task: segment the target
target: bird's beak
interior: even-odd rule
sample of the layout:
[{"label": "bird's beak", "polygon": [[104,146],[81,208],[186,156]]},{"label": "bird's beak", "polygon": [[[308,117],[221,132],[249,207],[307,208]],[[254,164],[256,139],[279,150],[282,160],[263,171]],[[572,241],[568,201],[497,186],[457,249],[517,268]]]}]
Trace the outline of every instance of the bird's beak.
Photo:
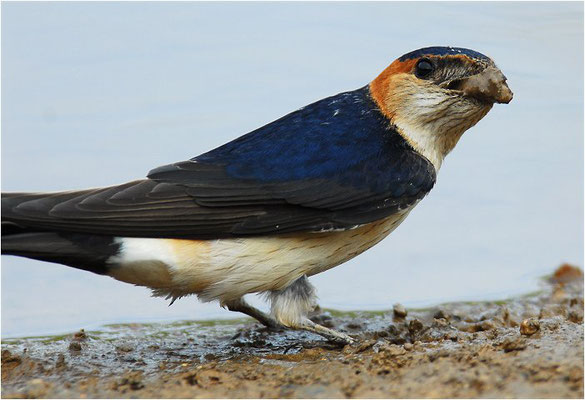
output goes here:
[{"label": "bird's beak", "polygon": [[471,76],[463,81],[460,88],[466,95],[477,98],[477,99],[494,103],[509,103],[513,97],[513,93],[506,83],[507,78],[504,75],[499,69],[493,66],[489,66],[484,71],[479,74]]},{"label": "bird's beak", "polygon": [[495,66],[489,66],[479,74],[473,75],[455,82],[450,82],[448,88],[462,91],[467,96],[475,98],[483,102],[494,103],[509,103],[513,97],[513,93],[506,83],[507,79],[501,71]]}]

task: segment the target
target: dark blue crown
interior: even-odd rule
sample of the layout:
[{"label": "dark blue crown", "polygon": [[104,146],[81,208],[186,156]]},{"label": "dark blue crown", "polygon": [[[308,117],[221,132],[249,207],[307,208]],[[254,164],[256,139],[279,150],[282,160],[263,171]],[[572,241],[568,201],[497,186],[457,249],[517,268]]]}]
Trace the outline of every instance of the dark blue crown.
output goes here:
[{"label": "dark blue crown", "polygon": [[398,60],[402,62],[411,59],[419,58],[419,57],[427,55],[443,56],[448,55],[456,55],[463,54],[475,59],[490,60],[490,58],[480,53],[473,50],[463,48],[453,47],[426,47],[428,48],[423,48],[413,51],[402,56]]}]

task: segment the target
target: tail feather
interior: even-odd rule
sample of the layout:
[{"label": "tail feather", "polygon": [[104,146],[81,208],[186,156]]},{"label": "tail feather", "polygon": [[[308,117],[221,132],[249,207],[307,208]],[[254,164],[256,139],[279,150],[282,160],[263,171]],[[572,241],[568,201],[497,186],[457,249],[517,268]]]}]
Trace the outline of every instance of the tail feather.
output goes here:
[{"label": "tail feather", "polygon": [[113,237],[72,233],[40,232],[25,232],[9,234],[5,234],[3,229],[1,248],[2,254],[20,256],[34,259],[62,264],[103,275],[108,273],[108,259],[119,252],[119,245],[114,241]]},{"label": "tail feather", "polygon": [[[50,227],[35,224],[35,220],[50,220],[50,210],[58,202],[66,198],[79,195],[89,191],[46,193],[2,193],[2,227],[1,254],[13,255],[62,264],[100,274],[107,274],[109,269],[108,260],[119,252],[119,246],[112,235],[99,235],[55,230]],[[39,216],[30,221],[22,220],[15,211],[21,206],[32,202],[36,205],[34,209]]]}]

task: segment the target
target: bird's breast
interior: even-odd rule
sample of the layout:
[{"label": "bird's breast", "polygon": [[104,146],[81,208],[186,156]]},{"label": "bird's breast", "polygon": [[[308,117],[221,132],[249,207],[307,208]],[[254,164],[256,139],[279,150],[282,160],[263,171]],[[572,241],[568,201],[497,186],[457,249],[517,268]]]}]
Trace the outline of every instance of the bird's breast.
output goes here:
[{"label": "bird's breast", "polygon": [[271,236],[210,240],[120,238],[121,252],[111,275],[118,279],[153,288],[156,295],[169,295],[175,298],[195,293],[204,300],[228,300],[238,298],[248,293],[282,289],[303,275],[311,276],[336,266],[356,256],[376,244],[394,230],[408,214],[408,209],[385,219],[342,231],[299,233]]}]

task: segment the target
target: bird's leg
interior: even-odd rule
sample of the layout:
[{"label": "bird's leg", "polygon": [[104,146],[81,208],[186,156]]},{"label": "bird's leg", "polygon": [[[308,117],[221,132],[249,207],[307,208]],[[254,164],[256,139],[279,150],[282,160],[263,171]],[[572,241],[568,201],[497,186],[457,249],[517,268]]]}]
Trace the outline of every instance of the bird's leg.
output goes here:
[{"label": "bird's leg", "polygon": [[222,306],[227,307],[228,310],[243,313],[257,320],[267,327],[274,329],[280,328],[284,328],[284,326],[277,322],[274,318],[267,314],[250,305],[242,298],[241,299],[226,301],[222,302]]},{"label": "bird's leg", "polygon": [[271,313],[277,321],[288,328],[309,331],[320,335],[333,342],[343,344],[349,344],[354,342],[354,339],[347,335],[336,331],[315,323],[308,319],[307,314],[313,310],[316,305],[316,296],[314,287],[310,284],[306,276],[302,276],[293,283],[284,289],[276,291],[269,292],[268,296],[271,301]]}]

